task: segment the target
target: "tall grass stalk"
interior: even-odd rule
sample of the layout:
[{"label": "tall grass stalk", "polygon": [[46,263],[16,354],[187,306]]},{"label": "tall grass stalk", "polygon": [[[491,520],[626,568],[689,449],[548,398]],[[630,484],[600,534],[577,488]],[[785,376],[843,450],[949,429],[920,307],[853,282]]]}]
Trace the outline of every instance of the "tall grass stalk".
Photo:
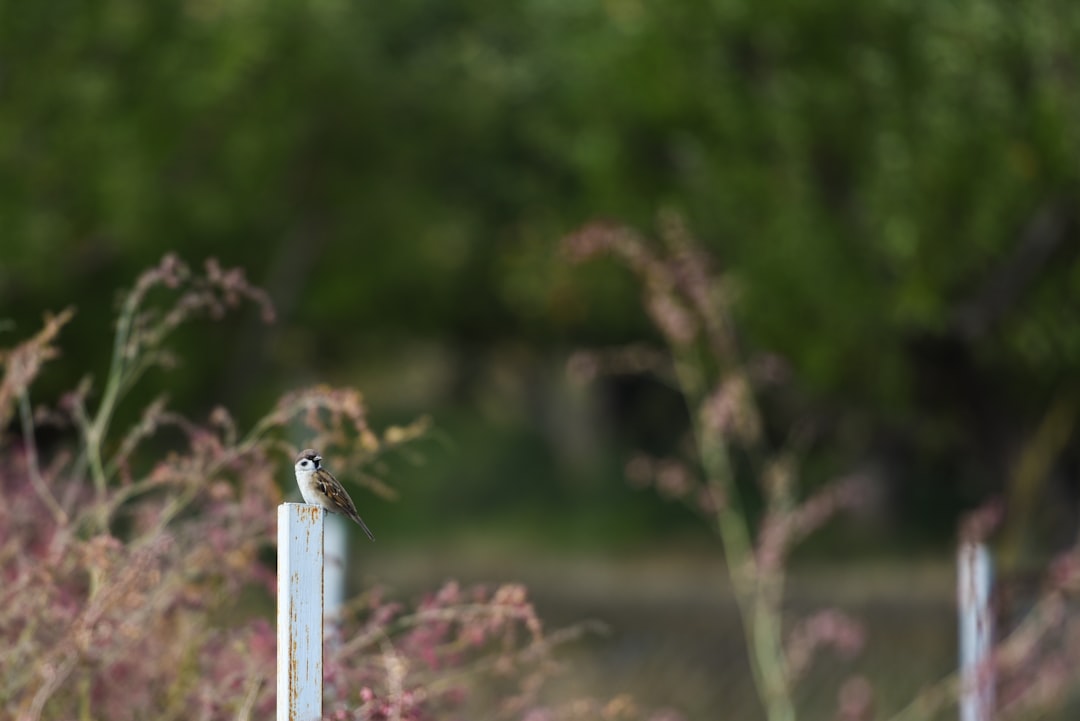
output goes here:
[{"label": "tall grass stalk", "polygon": [[[426,434],[428,418],[378,431],[369,426],[362,395],[354,389],[317,386],[289,392],[244,434],[224,407],[198,422],[170,409],[162,396],[148,404],[131,428],[116,429],[117,410],[148,368],[172,362],[165,342],[175,328],[198,314],[218,317],[245,299],[257,303],[268,321],[273,317],[268,299],[236,270],[224,270],[211,260],[199,274],[171,255],[141,276],[122,302],[107,379],[95,408],[89,380],[53,405],[32,406],[30,389],[43,365],[59,357],[58,336],[73,312],[47,317],[41,332],[0,354],[0,430],[17,416],[20,437],[0,431],[0,641],[0,717],[28,721],[48,719],[199,719],[217,721],[270,717],[274,707],[275,634],[270,622],[275,582],[272,557],[279,477],[288,475],[295,448],[280,439],[300,426],[304,442],[334,456],[334,468],[351,468],[376,493],[388,487],[368,469],[386,454],[405,450]],[[337,628],[342,637],[325,663],[328,718],[419,721],[457,714],[497,719],[518,718],[537,705],[541,682],[551,671],[550,649],[567,637],[545,634],[523,587],[511,584],[464,588],[451,581],[409,607],[375,587],[351,603]],[[48,448],[37,446],[38,431],[45,423],[56,427]]]},{"label": "tall grass stalk", "polygon": [[[807,436],[801,428],[791,428],[780,448],[769,448],[756,395],[759,387],[775,384],[791,374],[782,361],[767,353],[748,354],[740,348],[733,320],[737,289],[729,277],[716,272],[714,261],[693,238],[678,214],[666,212],[659,215],[657,243],[618,223],[592,223],[564,240],[564,251],[574,263],[610,256],[629,269],[640,282],[643,306],[666,346],[661,353],[638,344],[616,351],[583,351],[570,360],[570,371],[586,378],[605,372],[652,372],[677,389],[687,405],[692,452],[685,459],[636,457],[627,464],[627,478],[637,486],[653,483],[664,496],[680,498],[709,518],[722,544],[727,573],[736,599],[756,691],[768,721],[795,721],[799,716],[795,692],[815,654],[827,646],[851,656],[863,645],[863,628],[836,608],[826,609],[800,623],[785,616],[784,597],[787,558],[792,548],[842,510],[857,507],[865,496],[864,481],[857,475],[839,479],[811,492],[798,488],[798,458]],[[1022,718],[1059,707],[1070,684],[1062,670],[1064,658],[1080,664],[1080,644],[1061,641],[1073,632],[1080,638],[1080,618],[1069,612],[1068,598],[1080,590],[1080,549],[1073,547],[1054,560],[1037,601],[1014,629],[1003,634],[994,652],[995,669],[1004,689],[999,718]],[[934,718],[955,704],[961,689],[957,672],[927,686],[889,720],[910,721]],[[870,682],[856,673],[838,692],[837,720],[869,721],[877,716]],[[966,543],[984,539],[994,527],[1001,509],[992,502],[966,519],[962,532]],[[752,483],[739,483],[736,468],[752,472]],[[757,494],[751,503],[741,495],[746,491]]]}]

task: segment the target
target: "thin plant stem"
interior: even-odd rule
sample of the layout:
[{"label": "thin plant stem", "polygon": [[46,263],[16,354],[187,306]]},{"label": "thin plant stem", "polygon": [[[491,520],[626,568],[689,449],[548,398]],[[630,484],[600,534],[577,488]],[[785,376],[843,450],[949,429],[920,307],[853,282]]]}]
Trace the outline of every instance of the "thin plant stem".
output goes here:
[{"label": "thin plant stem", "polygon": [[256,700],[263,684],[263,679],[255,678],[249,681],[248,690],[236,714],[236,721],[250,721]]},{"label": "thin plant stem", "polygon": [[[104,504],[108,474],[102,453],[102,446],[112,420],[117,402],[135,379],[129,377],[129,368],[125,358],[128,353],[132,325],[141,295],[135,289],[127,295],[118,318],[110,366],[102,399],[92,421],[80,402],[76,408],[77,420],[83,432],[85,448],[85,457],[94,485],[97,500],[102,508],[107,508]],[[109,522],[108,514],[103,514],[98,520],[99,529],[104,530]],[[136,375],[140,372],[137,366]]]},{"label": "thin plant stem", "polygon": [[792,701],[780,631],[778,587],[772,589],[775,593],[765,593],[761,586],[760,569],[753,555],[753,543],[750,522],[738,492],[727,446],[716,434],[707,432],[694,412],[703,396],[700,371],[685,353],[676,358],[676,373],[691,412],[693,432],[710,489],[717,502],[716,527],[724,547],[728,573],[734,589],[751,658],[752,674],[769,721],[793,721],[796,717],[794,705]]},{"label": "thin plant stem", "polygon": [[34,489],[53,515],[58,524],[63,525],[67,523],[67,515],[48,487],[41,475],[37,451],[32,410],[28,391],[24,388],[19,394],[18,402],[27,458],[28,471]]},{"label": "thin plant stem", "polygon": [[125,383],[125,358],[127,354],[131,328],[138,306],[139,295],[133,290],[126,298],[118,319],[109,371],[101,402],[93,424],[96,430],[96,436],[99,440],[105,436],[112,418],[113,412],[121,394],[122,387]]}]

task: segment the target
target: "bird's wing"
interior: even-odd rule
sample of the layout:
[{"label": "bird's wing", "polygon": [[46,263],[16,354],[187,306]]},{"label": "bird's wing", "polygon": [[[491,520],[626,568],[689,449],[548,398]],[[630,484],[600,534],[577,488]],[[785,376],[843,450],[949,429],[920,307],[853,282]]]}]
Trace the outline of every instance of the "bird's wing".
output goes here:
[{"label": "bird's wing", "polygon": [[335,507],[340,508],[342,512],[358,524],[372,542],[375,537],[359,515],[352,500],[343,487],[329,470],[321,469],[329,477],[330,483],[316,477],[316,481],[321,491],[331,500]]}]

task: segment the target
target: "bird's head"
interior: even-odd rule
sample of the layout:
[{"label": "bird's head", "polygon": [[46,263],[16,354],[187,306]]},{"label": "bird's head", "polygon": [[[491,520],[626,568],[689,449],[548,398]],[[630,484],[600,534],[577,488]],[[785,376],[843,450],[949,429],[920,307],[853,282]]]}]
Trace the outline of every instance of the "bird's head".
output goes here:
[{"label": "bird's head", "polygon": [[322,458],[314,449],[305,449],[299,453],[296,459],[294,468],[297,473],[312,473],[319,469]]}]

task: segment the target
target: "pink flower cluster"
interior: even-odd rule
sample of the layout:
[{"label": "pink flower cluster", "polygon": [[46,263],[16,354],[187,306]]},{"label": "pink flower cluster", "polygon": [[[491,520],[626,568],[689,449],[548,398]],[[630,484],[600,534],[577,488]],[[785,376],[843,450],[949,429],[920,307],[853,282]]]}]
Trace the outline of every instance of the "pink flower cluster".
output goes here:
[{"label": "pink flower cluster", "polygon": [[[266,295],[249,285],[240,271],[222,269],[212,260],[200,276],[173,256],[141,276],[125,300],[117,326],[116,352],[99,401],[86,382],[55,405],[30,409],[30,391],[41,365],[57,357],[56,338],[71,312],[48,318],[39,334],[0,354],[0,429],[18,416],[22,437],[0,437],[0,442],[0,634],[0,717],[29,721],[94,717],[119,721],[149,718],[248,719],[273,715],[276,635],[270,623],[276,582],[272,559],[279,477],[290,461],[276,437],[296,419],[306,424],[311,443],[338,455],[334,467],[366,468],[387,450],[404,447],[424,435],[427,419],[377,432],[370,428],[359,392],[319,386],[288,394],[245,434],[223,407],[213,410],[205,421],[192,420],[153,400],[130,428],[114,428],[114,409],[147,366],[169,357],[164,342],[173,329],[200,311],[215,316],[247,298],[273,317]],[[411,609],[371,592],[340,625],[327,662],[326,692],[330,718],[413,720],[439,718],[473,698],[486,698],[508,718],[522,714],[546,672],[550,645],[522,586],[464,589],[450,582]],[[56,440],[46,449],[37,448],[37,423],[57,425]],[[369,483],[385,492],[389,488],[369,475]]]}]

